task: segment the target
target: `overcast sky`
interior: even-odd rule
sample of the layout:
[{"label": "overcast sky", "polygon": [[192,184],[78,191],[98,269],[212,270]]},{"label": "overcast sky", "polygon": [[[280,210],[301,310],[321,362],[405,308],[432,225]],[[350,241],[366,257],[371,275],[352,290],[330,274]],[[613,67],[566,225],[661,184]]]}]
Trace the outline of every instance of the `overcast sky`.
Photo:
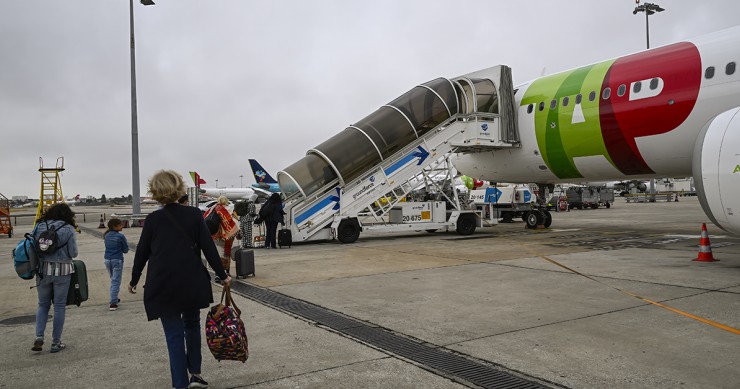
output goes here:
[{"label": "overcast sky", "polygon": [[[178,170],[192,186],[187,171],[195,170],[211,185],[240,187],[254,183],[247,159],[256,158],[274,175],[297,160],[312,148],[418,84],[439,77],[451,78],[502,63],[512,66],[515,84],[548,74],[642,50],[645,46],[645,14],[633,15],[634,0],[508,1],[480,0],[267,1],[231,0],[155,0],[157,5],[144,7],[134,0],[141,191],[145,197],[147,177],[161,168]],[[50,167],[60,155],[65,159],[62,181],[65,196],[120,196],[132,193],[129,4],[127,0],[0,0],[0,194],[39,197],[39,156]],[[650,17],[651,46],[660,46],[739,24],[740,2],[736,0],[697,1],[683,0],[657,0],[667,11]]]}]

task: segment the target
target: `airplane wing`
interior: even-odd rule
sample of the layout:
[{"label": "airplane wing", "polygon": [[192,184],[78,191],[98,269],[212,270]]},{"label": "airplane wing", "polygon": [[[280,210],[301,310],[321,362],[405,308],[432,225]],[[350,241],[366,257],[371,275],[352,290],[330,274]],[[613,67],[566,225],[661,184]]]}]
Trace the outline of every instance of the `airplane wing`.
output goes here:
[{"label": "airplane wing", "polygon": [[268,190],[260,188],[253,187],[254,190],[257,195],[261,198],[268,198],[275,192],[272,192]]}]

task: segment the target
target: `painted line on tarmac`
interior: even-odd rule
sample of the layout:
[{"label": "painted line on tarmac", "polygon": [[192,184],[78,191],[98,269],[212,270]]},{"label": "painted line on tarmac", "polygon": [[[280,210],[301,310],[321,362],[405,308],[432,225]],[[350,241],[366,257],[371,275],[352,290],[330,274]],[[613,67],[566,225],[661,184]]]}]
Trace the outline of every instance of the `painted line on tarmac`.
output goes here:
[{"label": "painted line on tarmac", "polygon": [[535,254],[539,257],[542,258],[551,263],[564,269],[598,283],[648,303],[668,310],[698,321],[735,334],[740,336],[740,330],[708,319],[703,318],[681,310],[653,301],[630,292],[605,283],[568,267],[546,256],[539,254]]}]

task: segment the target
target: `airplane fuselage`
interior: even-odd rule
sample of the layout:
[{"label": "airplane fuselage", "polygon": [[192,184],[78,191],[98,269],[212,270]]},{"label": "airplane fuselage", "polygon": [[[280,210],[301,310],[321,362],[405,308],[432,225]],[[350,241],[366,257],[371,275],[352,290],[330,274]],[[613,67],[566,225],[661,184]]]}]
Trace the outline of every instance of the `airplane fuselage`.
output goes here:
[{"label": "airplane fuselage", "polygon": [[518,87],[515,95],[521,144],[519,148],[458,155],[453,164],[466,175],[490,181],[552,183],[678,177],[691,177],[695,143],[702,128],[722,112],[740,105],[740,69],[736,69],[740,56],[740,28],[733,28],[688,41],[677,43],[539,78]]}]

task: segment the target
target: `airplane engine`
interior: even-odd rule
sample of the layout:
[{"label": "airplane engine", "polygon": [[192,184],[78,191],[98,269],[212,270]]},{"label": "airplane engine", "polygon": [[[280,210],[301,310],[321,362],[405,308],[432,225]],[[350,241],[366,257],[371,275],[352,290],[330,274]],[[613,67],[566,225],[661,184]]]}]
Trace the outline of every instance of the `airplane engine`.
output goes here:
[{"label": "airplane engine", "polygon": [[713,223],[726,231],[736,234],[740,234],[740,107],[736,107],[717,116],[705,125],[698,137],[693,157],[693,173],[696,190],[703,210]]},{"label": "airplane engine", "polygon": [[647,191],[647,185],[643,182],[638,182],[640,183],[636,183],[634,186],[639,192],[643,192]]}]

